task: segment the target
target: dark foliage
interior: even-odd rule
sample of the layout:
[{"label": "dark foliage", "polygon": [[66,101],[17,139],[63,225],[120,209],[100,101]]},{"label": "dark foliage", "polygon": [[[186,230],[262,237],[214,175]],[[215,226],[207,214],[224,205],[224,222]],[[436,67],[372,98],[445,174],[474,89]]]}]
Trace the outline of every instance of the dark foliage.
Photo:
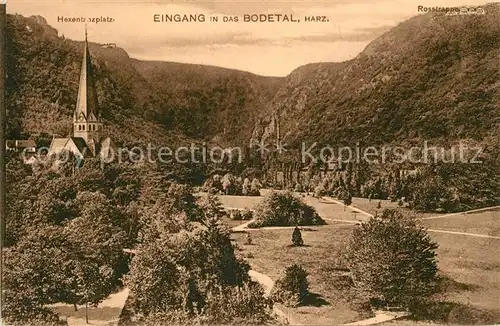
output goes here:
[{"label": "dark foliage", "polygon": [[294,263],[293,265],[286,267],[283,277],[277,280],[273,288],[272,297],[274,301],[283,303],[289,306],[295,306],[305,302],[309,294],[309,289],[308,291],[309,284],[307,278],[307,273],[303,267]]},{"label": "dark foliage", "polygon": [[363,301],[379,307],[392,306],[397,306],[411,309],[426,301],[436,290],[437,274],[436,250],[438,245],[432,241],[424,229],[418,225],[414,218],[404,216],[396,210],[385,209],[383,213],[372,218],[354,231],[347,250],[346,263],[351,272],[355,290],[357,290],[358,296]]},{"label": "dark foliage", "polygon": [[325,223],[312,207],[304,203],[290,192],[278,193],[280,192],[273,192],[266,197],[257,207],[254,212],[255,221],[248,226],[252,227],[275,226],[291,226],[320,225],[326,224]]},{"label": "dark foliage", "polygon": [[304,242],[303,241],[301,232],[299,228],[297,227],[295,227],[293,232],[292,235],[292,242],[293,246],[303,246]]}]

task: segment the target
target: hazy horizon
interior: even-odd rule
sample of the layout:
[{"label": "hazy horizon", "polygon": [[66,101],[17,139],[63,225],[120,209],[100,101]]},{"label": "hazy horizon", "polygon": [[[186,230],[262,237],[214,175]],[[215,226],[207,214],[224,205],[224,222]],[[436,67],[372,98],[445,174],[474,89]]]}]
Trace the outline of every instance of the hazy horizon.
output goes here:
[{"label": "hazy horizon", "polygon": [[[308,1],[276,2],[239,1],[232,3],[215,1],[195,2],[142,3],[125,1],[85,2],[75,0],[59,1],[28,1],[18,0],[7,4],[7,13],[26,16],[39,15],[44,17],[48,23],[66,37],[77,41],[84,40],[84,23],[58,22],[58,17],[113,17],[114,23],[87,23],[89,42],[104,43],[114,43],[125,50],[131,58],[150,61],[163,61],[207,65],[240,70],[264,76],[285,76],[295,69],[309,63],[346,61],[354,58],[373,40],[399,23],[419,14],[417,6],[437,6],[482,5],[485,1],[410,1],[393,1],[383,0],[368,2],[351,0],[314,2]],[[275,13],[291,15],[302,20],[300,23],[272,23],[218,22],[208,22],[209,15],[242,15],[246,13]],[[208,18],[206,23],[173,23],[153,22],[153,14],[203,14]],[[302,18],[306,16],[326,16],[329,22],[304,22]],[[116,11],[118,2],[120,11]]]}]

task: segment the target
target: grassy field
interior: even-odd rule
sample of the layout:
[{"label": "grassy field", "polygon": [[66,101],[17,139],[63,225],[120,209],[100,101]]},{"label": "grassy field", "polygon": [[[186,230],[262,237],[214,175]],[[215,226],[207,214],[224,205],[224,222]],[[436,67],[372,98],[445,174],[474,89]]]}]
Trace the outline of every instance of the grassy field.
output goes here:
[{"label": "grassy field", "polygon": [[[290,247],[292,230],[256,230],[250,232],[254,245],[245,245],[246,233],[234,233],[233,237],[242,255],[248,259],[254,269],[268,275],[275,280],[280,276],[285,267],[293,263],[301,263],[309,273],[310,289],[320,297],[314,305],[290,309],[292,316],[298,321],[305,324],[331,325],[359,320],[367,316],[353,310],[344,298],[344,293],[336,285],[336,273],[334,269],[339,250],[343,248],[354,226],[340,223],[332,220],[360,220],[360,214],[356,215],[337,204],[320,202],[316,199],[309,197],[304,200],[315,207],[329,225],[318,227],[307,227],[302,231],[305,247]],[[442,323],[461,324],[494,324],[500,322],[500,240],[448,234],[430,233],[431,237],[439,244],[438,253],[438,265],[441,273],[447,280],[444,292],[436,297],[438,303],[432,321],[398,320],[386,324],[403,325],[434,325]],[[498,231],[498,211],[448,217],[423,221],[425,226],[436,229],[496,235]],[[225,205],[233,207],[250,208],[260,201],[263,197],[222,196],[222,200]],[[376,209],[377,201],[372,201]]]},{"label": "grassy field", "polygon": [[302,233],[305,246],[301,247],[290,247],[293,228],[283,230],[265,230],[251,231],[252,245],[246,245],[247,234],[243,233],[234,233],[232,236],[240,252],[249,262],[254,270],[268,275],[275,281],[282,275],[286,266],[296,263],[300,264],[309,272],[310,291],[315,294],[315,298],[307,305],[295,308],[291,308],[288,312],[292,315],[294,320],[304,324],[327,324],[332,325],[358,320],[366,317],[351,308],[343,297],[342,291],[335,286],[335,273],[333,269],[336,265],[337,252],[345,247],[345,241],[349,238],[353,225],[337,224],[318,227],[304,227]]},{"label": "grassy field", "polygon": [[[356,214],[349,209],[344,209],[344,207],[334,203],[319,200],[310,196],[302,197],[302,200],[309,205],[313,206],[320,215],[326,222],[334,220],[360,221],[364,220],[364,216],[358,213]],[[252,209],[262,201],[265,197],[227,196],[219,196],[220,199],[224,207],[239,208],[243,209],[245,208]]]},{"label": "grassy field", "polygon": [[226,207],[237,208],[246,209],[244,208],[252,209],[259,203],[263,200],[264,197],[260,196],[255,196],[251,197],[249,196],[219,196],[220,201],[221,201],[223,206]]},{"label": "grassy field", "polygon": [[449,279],[445,293],[437,296],[439,313],[434,314],[435,322],[408,320],[398,320],[380,325],[409,325],[413,326],[424,325],[435,325],[440,323],[459,324],[478,324],[485,325],[498,324],[500,320],[500,255],[500,240],[432,233],[432,238],[439,243],[438,254],[438,263],[441,273]]},{"label": "grassy field", "polygon": [[489,235],[496,236],[500,236],[500,210],[492,210],[490,211],[486,211],[475,213],[445,217],[435,219],[423,220],[422,222],[427,228],[454,231]]},{"label": "grassy field", "polygon": [[389,200],[381,200],[375,199],[371,200],[364,198],[354,197],[352,201],[353,201],[352,206],[356,207],[369,213],[374,214],[377,212],[377,206],[380,201],[381,205],[381,210],[389,208],[394,209],[399,209],[405,213],[414,214],[420,218],[423,218],[433,216],[442,215],[438,213],[418,213],[406,207],[399,207],[397,202],[392,202]]}]

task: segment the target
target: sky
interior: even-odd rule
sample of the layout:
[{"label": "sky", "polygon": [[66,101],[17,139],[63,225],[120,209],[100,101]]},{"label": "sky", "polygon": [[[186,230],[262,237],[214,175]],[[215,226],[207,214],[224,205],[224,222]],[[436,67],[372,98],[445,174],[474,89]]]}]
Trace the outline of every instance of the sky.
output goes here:
[{"label": "sky", "polygon": [[[113,43],[126,50],[131,57],[143,60],[154,60],[211,65],[242,70],[268,76],[285,76],[301,65],[316,62],[339,62],[354,58],[374,39],[399,23],[419,14],[418,6],[430,7],[437,6],[482,5],[486,1],[468,0],[405,1],[391,0],[356,1],[352,0],[283,1],[248,0],[244,1],[208,0],[162,1],[164,2],[122,0],[102,1],[62,0],[57,1],[37,0],[7,0],[7,11],[12,14],[17,13],[25,16],[38,15],[43,16],[49,24],[70,39],[83,40],[85,27],[84,22],[60,22],[57,18],[96,17],[111,17],[113,22],[87,23],[89,41],[100,43]],[[245,14],[274,14],[291,15],[301,22],[267,22],[255,23],[242,21]],[[206,22],[154,22],[154,14],[206,15]],[[305,16],[325,16],[328,22],[305,22]],[[223,16],[238,17],[238,22],[223,22]],[[209,22],[209,16],[218,16],[219,22]]]}]

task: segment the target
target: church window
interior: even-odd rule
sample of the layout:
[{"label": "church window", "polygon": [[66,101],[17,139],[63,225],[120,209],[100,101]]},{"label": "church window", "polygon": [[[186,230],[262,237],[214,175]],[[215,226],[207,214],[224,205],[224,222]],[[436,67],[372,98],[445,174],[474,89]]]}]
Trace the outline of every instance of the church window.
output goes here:
[{"label": "church window", "polygon": [[78,130],[81,131],[81,125],[78,125]]},{"label": "church window", "polygon": [[85,125],[82,126],[83,130],[85,130]]}]

